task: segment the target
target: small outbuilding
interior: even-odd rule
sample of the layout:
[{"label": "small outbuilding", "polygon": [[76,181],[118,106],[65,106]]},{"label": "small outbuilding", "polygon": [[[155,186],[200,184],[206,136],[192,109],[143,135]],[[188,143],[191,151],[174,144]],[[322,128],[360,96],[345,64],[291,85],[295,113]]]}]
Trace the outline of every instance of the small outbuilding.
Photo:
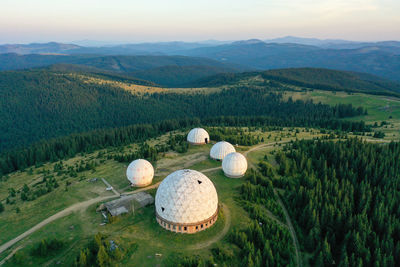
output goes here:
[{"label": "small outbuilding", "polygon": [[221,161],[223,160],[225,156],[229,154],[229,153],[236,152],[234,146],[229,143],[225,141],[221,141],[213,145],[213,146],[210,151],[210,157],[213,159]]},{"label": "small outbuilding", "polygon": [[238,178],[242,177],[246,173],[248,165],[247,162],[246,158],[241,154],[237,152],[233,152],[225,156],[222,163],[222,168],[226,176],[232,178]]},{"label": "small outbuilding", "polygon": [[187,140],[190,144],[195,145],[201,145],[206,144],[210,142],[210,138],[208,133],[207,132],[207,131],[202,128],[193,128],[189,133],[187,137]]},{"label": "small outbuilding", "polygon": [[138,209],[154,203],[154,198],[149,194],[145,192],[140,192],[130,195],[126,195],[114,200],[108,202],[101,205],[98,210],[107,210],[111,216],[118,216],[122,214],[132,211],[133,213],[135,209]]}]

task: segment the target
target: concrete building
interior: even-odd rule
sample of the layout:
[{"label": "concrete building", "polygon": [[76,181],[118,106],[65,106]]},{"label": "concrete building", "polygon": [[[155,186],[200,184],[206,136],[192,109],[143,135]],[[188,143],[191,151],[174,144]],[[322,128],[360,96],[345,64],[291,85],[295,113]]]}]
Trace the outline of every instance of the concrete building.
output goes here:
[{"label": "concrete building", "polygon": [[222,163],[222,168],[226,176],[232,178],[238,178],[244,176],[247,170],[248,165],[247,162],[246,158],[241,154],[237,152],[233,152],[225,156]]},{"label": "concrete building", "polygon": [[161,183],[157,191],[155,199],[156,217],[158,223],[164,228],[171,231],[181,233],[195,233],[206,229],[210,227],[216,222],[218,215],[218,196],[213,183],[203,174],[197,171],[185,169],[176,171],[167,176]]},{"label": "concrete building", "polygon": [[135,209],[138,209],[154,203],[154,198],[149,194],[145,192],[139,192],[137,193],[123,196],[118,199],[113,200],[103,204],[98,208],[98,211],[105,210],[112,216],[117,216],[132,211],[133,213]]},{"label": "concrete building", "polygon": [[187,137],[187,140],[190,144],[195,145],[199,145],[206,144],[210,142],[210,138],[208,133],[207,132],[207,131],[202,128],[193,128],[189,133]]}]

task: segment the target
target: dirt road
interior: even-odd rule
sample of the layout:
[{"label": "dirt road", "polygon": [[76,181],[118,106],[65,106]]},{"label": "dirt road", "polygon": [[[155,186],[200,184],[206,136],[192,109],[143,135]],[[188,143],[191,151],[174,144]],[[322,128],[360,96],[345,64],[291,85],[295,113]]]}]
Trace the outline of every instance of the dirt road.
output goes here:
[{"label": "dirt road", "polygon": [[227,233],[230,227],[231,223],[231,217],[230,212],[226,205],[222,203],[222,208],[223,214],[225,218],[225,224],[223,230],[212,238],[206,241],[190,246],[187,247],[188,250],[196,250],[205,248],[209,246],[222,239]]},{"label": "dirt road", "polygon": [[73,205],[49,217],[28,230],[15,238],[11,240],[0,246],[0,254],[10,247],[12,246],[19,241],[33,233],[48,224],[73,212],[79,210],[84,209],[98,202],[117,197],[114,195],[110,195],[112,196],[107,196],[99,197],[82,202]]},{"label": "dirt road", "polygon": [[280,205],[284,213],[286,220],[286,222],[293,240],[294,247],[295,249],[297,266],[300,267],[304,266],[303,265],[301,256],[300,252],[300,248],[296,234],[289,215],[278,193],[275,188],[273,190],[279,205]]}]

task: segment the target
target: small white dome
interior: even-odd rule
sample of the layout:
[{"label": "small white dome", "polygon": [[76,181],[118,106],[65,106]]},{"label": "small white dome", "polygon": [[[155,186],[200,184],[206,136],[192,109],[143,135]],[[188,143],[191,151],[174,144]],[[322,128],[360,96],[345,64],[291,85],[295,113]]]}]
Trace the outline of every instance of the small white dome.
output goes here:
[{"label": "small white dome", "polygon": [[223,160],[226,155],[233,152],[236,152],[234,146],[229,143],[225,141],[221,141],[213,145],[213,146],[210,151],[210,157],[213,159],[219,160]]},{"label": "small white dome", "polygon": [[245,157],[241,154],[236,152],[234,152],[225,156],[222,163],[222,168],[226,176],[233,178],[237,178],[242,177],[245,173],[247,169],[247,161]]},{"label": "small white dome", "polygon": [[154,169],[151,163],[146,160],[142,159],[137,159],[130,163],[127,169],[126,174],[128,179],[134,187],[135,186],[142,187],[151,184],[152,180],[154,176]]},{"label": "small white dome", "polygon": [[178,224],[191,224],[201,222],[210,219],[218,211],[218,198],[216,190],[211,180],[201,173],[194,170],[185,169],[176,171],[167,176],[160,184],[156,193],[155,200],[156,214],[164,220],[170,222]]},{"label": "small white dome", "polygon": [[204,144],[208,143],[210,141],[209,134],[202,128],[193,128],[189,133],[187,137],[187,140],[189,143],[197,145]]}]

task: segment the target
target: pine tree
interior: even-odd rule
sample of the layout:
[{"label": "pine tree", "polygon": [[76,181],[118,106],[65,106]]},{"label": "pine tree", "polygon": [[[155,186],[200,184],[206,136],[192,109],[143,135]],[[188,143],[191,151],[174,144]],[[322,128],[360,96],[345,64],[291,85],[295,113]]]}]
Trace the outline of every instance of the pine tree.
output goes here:
[{"label": "pine tree", "polygon": [[97,257],[97,261],[100,267],[109,266],[111,262],[111,260],[104,246],[102,245],[101,245],[98,252]]}]

